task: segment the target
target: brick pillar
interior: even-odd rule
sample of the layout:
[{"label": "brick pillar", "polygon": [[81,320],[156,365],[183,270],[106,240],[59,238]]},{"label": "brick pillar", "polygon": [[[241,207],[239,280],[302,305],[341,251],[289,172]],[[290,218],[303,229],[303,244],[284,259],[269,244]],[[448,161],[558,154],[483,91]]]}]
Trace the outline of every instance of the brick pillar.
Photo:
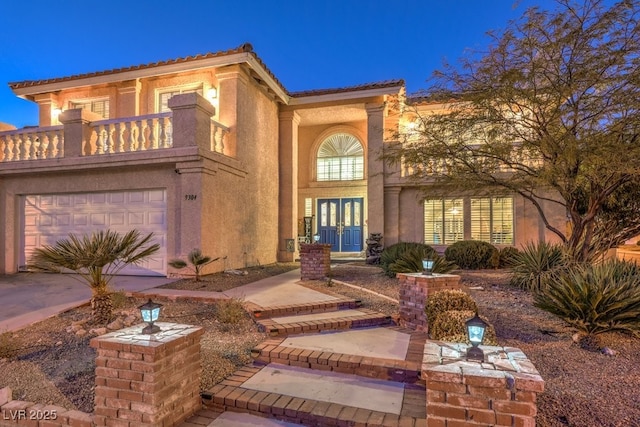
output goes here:
[{"label": "brick pillar", "polygon": [[201,401],[199,393],[201,373],[200,339],[205,330],[199,327],[162,322],[156,324],[161,328],[161,332],[151,335],[142,335],[143,324],[124,329],[91,339],[90,345],[97,349],[94,422],[96,426],[139,427],[165,427],[177,425],[201,408]]},{"label": "brick pillar", "polygon": [[300,244],[300,251],[301,275],[302,280],[321,280],[327,277],[330,273],[330,269],[331,257],[330,259],[331,244]]},{"label": "brick pillar", "polygon": [[428,324],[425,309],[425,305],[428,297],[437,291],[446,290],[456,290],[460,289],[460,275],[442,274],[424,275],[421,273],[398,273],[397,277],[399,280],[399,325],[403,327],[419,331],[428,332]]},{"label": "brick pillar", "polygon": [[466,361],[467,344],[456,344],[433,341],[426,341],[422,369],[422,378],[426,378],[427,400],[427,426],[463,426],[480,425],[536,427],[537,395],[544,390],[544,381],[534,366],[518,348],[481,346],[485,354],[484,362]]}]

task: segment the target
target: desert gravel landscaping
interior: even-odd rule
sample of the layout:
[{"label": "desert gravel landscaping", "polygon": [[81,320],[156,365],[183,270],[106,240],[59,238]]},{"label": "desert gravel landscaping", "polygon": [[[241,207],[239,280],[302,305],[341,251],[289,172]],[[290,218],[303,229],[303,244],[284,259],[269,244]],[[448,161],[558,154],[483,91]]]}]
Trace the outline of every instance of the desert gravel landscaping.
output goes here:
[{"label": "desert gravel landscaping", "polygon": [[[589,346],[576,342],[576,331],[549,314],[533,307],[530,295],[508,285],[508,270],[485,270],[481,271],[458,271],[466,287],[479,304],[480,310],[494,325],[500,345],[522,348],[546,381],[545,390],[538,399],[538,426],[613,427],[640,427],[640,339],[621,333],[600,334],[600,341]],[[17,332],[0,336],[0,351],[13,353],[0,356],[0,387],[9,386],[14,390],[14,398],[58,405],[90,412],[93,406],[94,352],[88,345],[91,329],[99,326],[88,323],[90,308],[85,306],[61,314]],[[163,320],[204,326],[206,332],[202,341],[204,370],[202,389],[209,388],[249,360],[249,350],[266,337],[246,314],[238,317],[237,303],[222,307],[195,302],[165,302]],[[307,281],[304,285],[362,300],[364,306],[391,315],[397,314],[397,304],[368,292],[373,291],[393,299],[397,299],[397,280],[384,276],[379,268],[360,263],[334,265],[330,281]],[[220,273],[204,277],[202,282],[183,280],[164,287],[217,291],[228,289],[297,267],[295,263],[249,268],[246,275]],[[121,318],[136,314],[140,300],[121,299]],[[75,326],[86,330],[86,335],[69,332]],[[355,286],[344,286],[342,281]]]}]

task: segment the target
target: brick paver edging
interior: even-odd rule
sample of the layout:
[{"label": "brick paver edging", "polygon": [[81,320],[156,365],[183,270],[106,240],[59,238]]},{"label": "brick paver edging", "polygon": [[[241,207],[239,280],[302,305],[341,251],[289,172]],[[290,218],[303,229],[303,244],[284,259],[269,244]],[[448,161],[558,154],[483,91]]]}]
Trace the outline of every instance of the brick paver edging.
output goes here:
[{"label": "brick paver edging", "polygon": [[335,317],[328,319],[321,319],[301,321],[286,323],[281,322],[278,317],[262,319],[256,319],[261,328],[272,336],[280,336],[292,334],[315,333],[331,330],[378,326],[392,323],[391,317],[375,311],[367,309],[359,308],[361,314],[341,317]]},{"label": "brick paver edging", "polygon": [[281,344],[286,338],[273,338],[264,341],[252,349],[251,355],[257,364],[262,365],[270,363],[275,363],[323,371],[331,371],[348,374],[353,374],[365,377],[408,383],[424,383],[420,376],[423,359],[423,348],[427,338],[426,334],[395,327],[388,327],[390,329],[411,334],[407,354],[404,360],[379,358],[312,350],[282,346]]},{"label": "brick paver edging", "polygon": [[426,425],[424,416],[425,389],[405,384],[402,409],[400,415],[387,413],[333,403],[324,402],[243,388],[242,384],[262,369],[262,367],[246,366],[231,376],[203,394],[203,402],[209,408],[215,411],[223,411],[244,412],[305,425],[335,425],[346,426],[351,425],[372,426],[387,426],[416,427]]},{"label": "brick paver edging", "polygon": [[48,405],[12,399],[12,391],[9,387],[5,387],[0,390],[0,427],[30,426],[47,427],[93,427],[93,415],[76,410],[71,410],[55,405]]}]

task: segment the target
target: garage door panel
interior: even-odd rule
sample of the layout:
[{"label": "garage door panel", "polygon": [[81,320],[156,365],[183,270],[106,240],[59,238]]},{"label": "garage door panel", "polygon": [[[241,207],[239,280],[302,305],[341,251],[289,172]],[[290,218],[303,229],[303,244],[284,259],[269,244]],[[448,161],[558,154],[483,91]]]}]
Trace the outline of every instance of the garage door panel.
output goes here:
[{"label": "garage door panel", "polygon": [[35,195],[25,197],[24,207],[24,251],[24,260],[28,260],[34,249],[46,245],[51,245],[72,233],[77,235],[88,234],[99,230],[110,229],[122,234],[136,228],[144,235],[150,232],[154,233],[154,243],[158,243],[161,249],[154,257],[137,266],[131,266],[124,269],[120,274],[139,275],[166,275],[166,191],[162,189],[144,191],[53,195]]}]

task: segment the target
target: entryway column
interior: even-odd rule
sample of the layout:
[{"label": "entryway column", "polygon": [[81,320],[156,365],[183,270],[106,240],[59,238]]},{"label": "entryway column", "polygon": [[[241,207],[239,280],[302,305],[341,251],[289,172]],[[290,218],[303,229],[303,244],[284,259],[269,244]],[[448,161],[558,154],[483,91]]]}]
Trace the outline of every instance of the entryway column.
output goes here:
[{"label": "entryway column", "polygon": [[[284,111],[279,114],[279,194],[278,237],[278,262],[293,262],[296,258],[297,247],[295,243],[297,239],[298,197],[298,182],[297,178],[298,166],[298,133],[300,118],[296,111]],[[294,239],[293,251],[286,246],[289,239]]]},{"label": "entryway column", "polygon": [[386,248],[387,247],[399,242],[400,238],[399,234],[400,214],[400,194],[403,188],[399,187],[390,187],[384,189],[384,203],[386,223],[384,225],[384,232],[383,236]]},{"label": "entryway column", "polygon": [[369,103],[365,104],[367,115],[367,193],[368,233],[384,233],[385,216],[384,211],[384,163],[377,158],[382,154],[384,130],[384,105],[381,101],[380,103]]}]

